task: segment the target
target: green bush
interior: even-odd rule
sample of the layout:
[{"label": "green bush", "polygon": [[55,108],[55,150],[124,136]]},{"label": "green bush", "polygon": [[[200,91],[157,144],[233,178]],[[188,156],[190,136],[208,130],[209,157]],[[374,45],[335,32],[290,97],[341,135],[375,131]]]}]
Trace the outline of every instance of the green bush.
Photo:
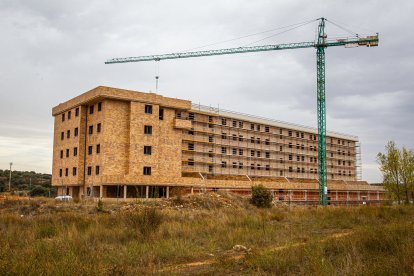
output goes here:
[{"label": "green bush", "polygon": [[34,185],[36,186],[33,186],[29,193],[30,193],[30,196],[48,196],[49,192],[49,189],[45,187],[38,185]]},{"label": "green bush", "polygon": [[263,185],[252,186],[252,197],[250,203],[260,208],[270,208],[272,205],[272,201],[273,197],[270,191],[263,186]]},{"label": "green bush", "polygon": [[97,203],[96,211],[97,210],[99,212],[103,212],[104,210],[104,205],[102,200],[100,198]]}]

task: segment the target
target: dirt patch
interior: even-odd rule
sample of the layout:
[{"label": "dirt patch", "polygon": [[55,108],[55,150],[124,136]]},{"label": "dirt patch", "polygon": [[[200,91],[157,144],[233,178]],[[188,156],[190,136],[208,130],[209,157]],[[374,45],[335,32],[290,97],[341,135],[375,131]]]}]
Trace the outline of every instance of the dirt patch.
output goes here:
[{"label": "dirt patch", "polygon": [[[199,270],[202,270],[204,267],[215,264],[224,259],[229,260],[236,261],[244,258],[248,254],[252,254],[249,249],[242,252],[233,249],[225,252],[218,258],[214,259],[213,258],[187,263],[166,267],[158,271],[160,273],[172,272],[175,273],[179,272],[180,273],[195,273]],[[308,243],[306,242],[298,242],[294,243],[288,244],[281,246],[275,246],[264,249],[261,251],[273,252],[286,250],[292,248],[304,246]],[[353,234],[353,231],[344,232],[336,233],[330,235],[319,241],[321,242],[325,242],[329,240],[343,238]]]}]

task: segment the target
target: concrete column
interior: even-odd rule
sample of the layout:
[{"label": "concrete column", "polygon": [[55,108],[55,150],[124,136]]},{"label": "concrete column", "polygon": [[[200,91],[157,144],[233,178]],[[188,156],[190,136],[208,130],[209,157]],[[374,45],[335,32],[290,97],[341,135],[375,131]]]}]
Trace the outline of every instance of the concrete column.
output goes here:
[{"label": "concrete column", "polygon": [[169,188],[171,187],[167,186],[166,189],[166,198],[169,198]]},{"label": "concrete column", "polygon": [[306,202],[307,200],[307,190],[305,190],[304,193],[304,198]]},{"label": "concrete column", "polygon": [[338,189],[336,192],[336,201],[338,201]]},{"label": "concrete column", "polygon": [[146,189],[146,198],[149,198],[149,187],[147,184]]},{"label": "concrete column", "polygon": [[358,191],[358,201],[360,201],[360,191]]},{"label": "concrete column", "polygon": [[123,188],[123,198],[126,199],[127,197],[127,185],[124,185]]},{"label": "concrete column", "polygon": [[347,191],[347,201],[349,201],[349,191]]},{"label": "concrete column", "polygon": [[100,198],[104,197],[103,196],[103,185],[100,185],[99,199]]},{"label": "concrete column", "polygon": [[194,189],[195,188],[191,187],[191,194],[194,194]]},{"label": "concrete column", "polygon": [[377,191],[377,200],[380,200],[379,191]]}]

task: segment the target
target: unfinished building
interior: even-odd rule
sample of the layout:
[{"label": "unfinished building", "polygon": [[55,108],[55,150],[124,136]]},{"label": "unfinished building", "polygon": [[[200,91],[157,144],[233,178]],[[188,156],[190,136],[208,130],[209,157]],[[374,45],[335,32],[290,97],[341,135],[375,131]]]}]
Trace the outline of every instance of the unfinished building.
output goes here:
[{"label": "unfinished building", "polygon": [[[277,200],[311,203],[318,202],[317,129],[194,104],[189,101],[164,97],[153,93],[145,93],[100,86],[54,107],[52,113],[55,119],[54,136],[52,184],[58,188],[58,193],[82,198],[89,197],[130,199],[135,198],[168,197],[175,193],[225,190],[245,194],[250,193],[251,186],[261,184],[270,189]],[[384,199],[384,190],[377,186],[371,186],[366,182],[358,180],[358,137],[339,133],[327,132],[327,147],[328,191],[331,202],[341,203],[369,201],[374,203]]]}]

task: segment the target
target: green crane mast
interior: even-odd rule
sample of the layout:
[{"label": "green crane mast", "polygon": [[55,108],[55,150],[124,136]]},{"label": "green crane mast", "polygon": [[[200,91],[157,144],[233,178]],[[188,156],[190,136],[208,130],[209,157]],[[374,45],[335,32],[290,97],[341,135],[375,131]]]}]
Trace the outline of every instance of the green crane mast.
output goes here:
[{"label": "green crane mast", "polygon": [[320,205],[327,205],[328,198],[327,195],[327,177],[326,164],[327,166],[326,157],[326,111],[325,88],[325,42],[326,36],[324,31],[325,25],[325,19],[321,17],[318,29],[317,46],[316,45],[317,53],[317,110],[318,132],[318,163],[319,201]]},{"label": "green crane mast", "polygon": [[342,39],[328,40],[325,31],[325,18],[320,18],[319,21],[317,41],[268,45],[209,50],[173,53],[169,54],[154,55],[120,58],[115,58],[107,60],[105,64],[166,60],[171,59],[178,59],[196,57],[224,55],[243,53],[271,51],[292,49],[309,48],[316,48],[317,64],[317,110],[318,132],[318,170],[319,192],[319,204],[324,205],[328,204],[327,170],[326,149],[326,113],[325,90],[325,48],[329,47],[338,46],[352,47],[363,46],[371,47],[378,46],[379,39],[377,34],[370,36],[361,37],[357,36]]}]

